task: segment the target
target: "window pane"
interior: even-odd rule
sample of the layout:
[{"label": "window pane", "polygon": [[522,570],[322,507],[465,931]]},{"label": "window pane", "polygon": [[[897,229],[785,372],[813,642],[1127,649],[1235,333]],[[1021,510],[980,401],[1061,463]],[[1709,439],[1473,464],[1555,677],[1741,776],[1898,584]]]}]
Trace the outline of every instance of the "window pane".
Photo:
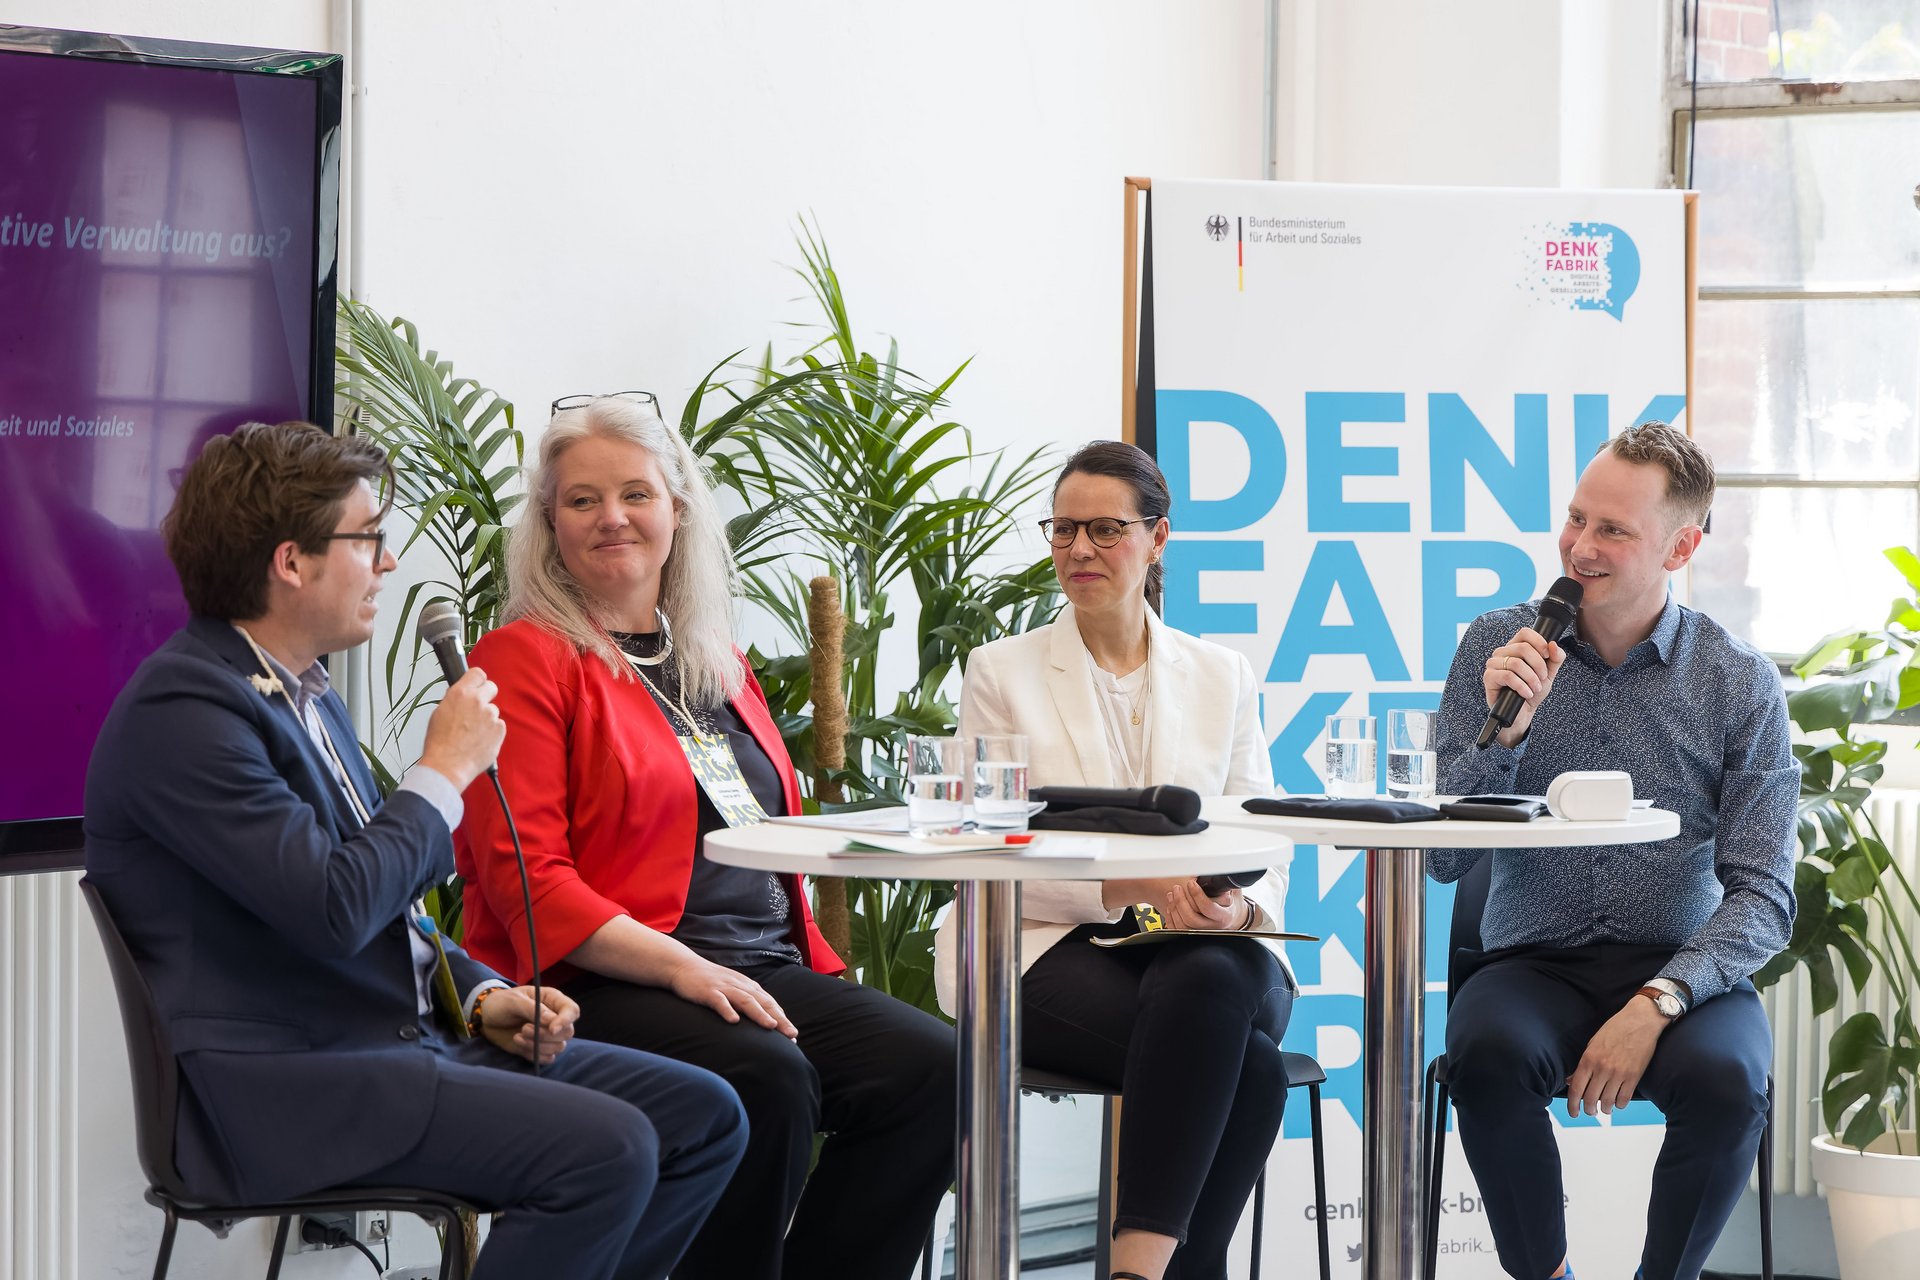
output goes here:
[{"label": "window pane", "polygon": [[1920,412],[1920,299],[1753,301],[1707,298],[1697,306],[1694,434],[1722,472],[1828,479],[1920,478]]},{"label": "window pane", "polygon": [[[1828,82],[1920,78],[1920,18],[1913,0],[1736,0],[1699,0],[1698,72],[1701,83],[1782,79]],[[1696,12],[1692,0],[1677,0],[1685,14]],[[1685,49],[1691,75],[1693,49]],[[1782,32],[1776,36],[1774,21],[1776,12]]]},{"label": "window pane", "polygon": [[1917,498],[1913,490],[1721,488],[1716,497],[1710,534],[1693,561],[1690,602],[1734,633],[1769,652],[1796,655],[1812,647],[1824,634],[1850,626],[1875,626],[1884,620],[1889,602],[1906,591],[1904,582],[1880,554],[1885,547],[1914,544]]},{"label": "window pane", "polygon": [[1915,183],[1920,177],[1920,110],[1867,111],[1830,109],[1822,112],[1700,117],[1697,124],[1694,184],[1703,194],[1700,205],[1699,281],[1703,287],[1732,285],[1856,289],[1920,286],[1920,211],[1915,204]]}]

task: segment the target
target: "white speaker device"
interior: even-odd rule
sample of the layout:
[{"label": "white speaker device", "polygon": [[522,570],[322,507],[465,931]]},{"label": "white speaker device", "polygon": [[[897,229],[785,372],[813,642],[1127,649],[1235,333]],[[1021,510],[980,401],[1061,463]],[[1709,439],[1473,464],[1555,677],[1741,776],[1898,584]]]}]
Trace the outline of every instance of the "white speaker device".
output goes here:
[{"label": "white speaker device", "polygon": [[1581,821],[1625,820],[1630,814],[1634,802],[1632,777],[1624,771],[1569,771],[1556,776],[1547,789],[1546,800],[1551,814],[1563,819]]}]

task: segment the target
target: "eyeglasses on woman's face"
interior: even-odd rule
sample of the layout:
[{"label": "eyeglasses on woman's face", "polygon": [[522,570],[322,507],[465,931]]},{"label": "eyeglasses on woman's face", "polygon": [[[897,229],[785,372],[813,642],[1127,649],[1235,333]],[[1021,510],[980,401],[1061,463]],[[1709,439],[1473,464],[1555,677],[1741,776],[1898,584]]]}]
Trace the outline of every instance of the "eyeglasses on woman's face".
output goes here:
[{"label": "eyeglasses on woman's face", "polygon": [[1098,517],[1086,520],[1076,520],[1060,517],[1053,517],[1038,521],[1042,532],[1052,546],[1062,549],[1070,548],[1074,543],[1080,530],[1084,528],[1090,541],[1098,548],[1110,549],[1126,537],[1128,528],[1134,525],[1154,525],[1158,520],[1140,519],[1125,520],[1111,517]]}]

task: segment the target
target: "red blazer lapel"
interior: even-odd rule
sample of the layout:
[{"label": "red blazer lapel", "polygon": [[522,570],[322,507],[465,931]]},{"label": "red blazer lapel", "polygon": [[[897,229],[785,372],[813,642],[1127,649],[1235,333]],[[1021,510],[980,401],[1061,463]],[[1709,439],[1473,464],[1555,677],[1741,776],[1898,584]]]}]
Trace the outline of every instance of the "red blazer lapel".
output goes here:
[{"label": "red blazer lapel", "polygon": [[[780,770],[787,813],[796,815],[802,812],[798,780],[780,732],[773,720],[764,693],[749,669],[742,687],[731,703],[755,740]],[[830,974],[844,970],[846,965],[830,948],[814,923],[803,877],[789,876],[789,888],[799,906],[799,921],[792,937],[806,965],[817,971]]]}]

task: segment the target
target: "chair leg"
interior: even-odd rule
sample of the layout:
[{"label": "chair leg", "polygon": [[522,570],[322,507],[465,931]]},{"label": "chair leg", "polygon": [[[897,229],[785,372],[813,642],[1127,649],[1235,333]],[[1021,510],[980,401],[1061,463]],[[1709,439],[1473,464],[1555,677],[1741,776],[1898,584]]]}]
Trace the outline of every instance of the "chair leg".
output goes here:
[{"label": "chair leg", "polygon": [[1437,1058],[1429,1069],[1430,1105],[1428,1135],[1430,1161],[1426,1170],[1427,1180],[1424,1265],[1423,1273],[1428,1280],[1433,1280],[1437,1265],[1438,1247],[1438,1229],[1442,1203],[1448,1112],[1450,1097],[1445,1077],[1444,1058]]},{"label": "chair leg", "polygon": [[1773,1118],[1774,1082],[1770,1072],[1767,1082],[1767,1112],[1759,1149],[1760,1175],[1758,1179],[1762,1280],[1774,1280],[1773,1235],[1773,1211],[1774,1185],[1773,1162]]},{"label": "chair leg", "polygon": [[442,1247],[438,1280],[466,1280],[467,1268],[464,1256],[465,1237],[464,1226],[458,1212],[436,1210],[430,1219],[441,1235]]},{"label": "chair leg", "polygon": [[164,1207],[165,1221],[157,1257],[153,1280],[165,1280],[170,1266],[170,1261],[178,1226],[178,1219],[171,1204]]},{"label": "chair leg", "polygon": [[1331,1280],[1331,1269],[1329,1230],[1326,1217],[1327,1197],[1322,1125],[1321,1090],[1319,1085],[1308,1085],[1310,1104],[1310,1129],[1316,1211],[1315,1215],[1319,1261],[1319,1280]]},{"label": "chair leg", "polygon": [[1250,1280],[1260,1280],[1261,1249],[1263,1236],[1265,1199],[1267,1177],[1264,1166],[1256,1180],[1253,1196],[1253,1214],[1251,1228],[1251,1241],[1249,1275]]},{"label": "chair leg", "polygon": [[269,1265],[265,1280],[278,1280],[282,1260],[285,1255],[291,1220],[290,1216],[283,1215],[279,1218],[269,1260]]},{"label": "chair leg", "polygon": [[1104,1099],[1103,1108],[1099,1179],[1097,1197],[1097,1227],[1095,1249],[1095,1275],[1103,1280],[1111,1274],[1112,1218],[1114,1210],[1112,1185],[1116,1136],[1114,1099],[1110,1095]]}]

